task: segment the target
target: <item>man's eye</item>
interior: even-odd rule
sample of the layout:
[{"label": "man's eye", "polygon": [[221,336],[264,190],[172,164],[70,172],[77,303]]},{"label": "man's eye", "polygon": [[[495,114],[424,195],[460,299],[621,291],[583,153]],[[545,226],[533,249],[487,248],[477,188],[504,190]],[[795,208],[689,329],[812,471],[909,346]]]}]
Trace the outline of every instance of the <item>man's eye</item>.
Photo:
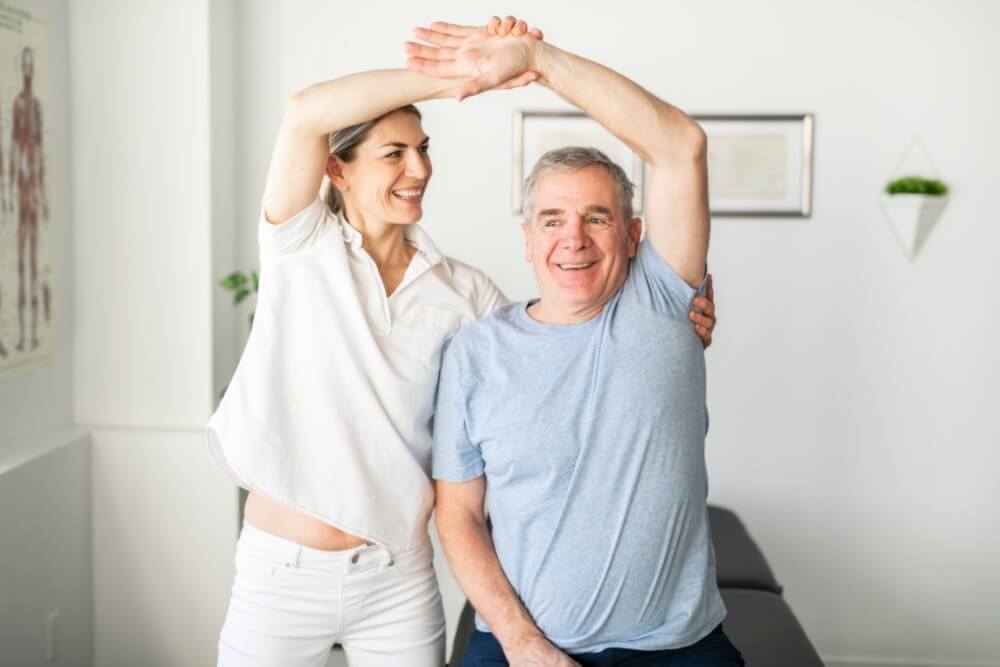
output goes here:
[{"label": "man's eye", "polygon": [[554,219],[550,219],[543,222],[543,226],[546,227],[554,227],[558,225],[558,220]]},{"label": "man's eye", "polygon": [[588,219],[588,222],[592,224],[604,224],[605,220],[601,218],[595,217],[591,217],[593,218]]}]

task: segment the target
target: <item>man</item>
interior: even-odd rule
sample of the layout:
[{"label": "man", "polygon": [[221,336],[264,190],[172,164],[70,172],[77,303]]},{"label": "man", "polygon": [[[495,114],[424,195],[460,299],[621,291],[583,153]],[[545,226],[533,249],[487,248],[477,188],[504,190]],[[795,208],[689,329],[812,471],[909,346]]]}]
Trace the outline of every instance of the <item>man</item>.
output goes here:
[{"label": "man", "polygon": [[17,189],[18,215],[17,248],[18,254],[18,293],[19,339],[14,348],[24,351],[25,339],[25,311],[30,295],[31,317],[31,349],[38,348],[37,326],[39,301],[38,296],[37,246],[38,242],[38,217],[40,208],[43,217],[48,218],[48,207],[45,191],[42,140],[42,112],[40,100],[33,94],[32,85],[34,71],[33,52],[28,46],[21,53],[22,90],[13,102],[13,118],[9,166],[10,194],[12,200]]},{"label": "man", "polygon": [[[631,214],[632,186],[622,169],[594,149],[568,148],[543,155],[526,181],[524,235],[527,258],[533,267],[541,298],[505,307],[458,332],[445,355],[436,405],[433,473],[437,481],[437,526],[452,569],[479,615],[465,665],[741,665],[744,661],[720,629],[725,611],[715,583],[714,560],[707,521],[704,439],[707,424],[702,346],[686,321],[691,301],[704,279],[709,233],[705,135],[695,121],[616,72],[542,42],[473,33],[460,26],[437,25],[417,34],[434,46],[409,45],[411,68],[442,76],[472,70],[479,74],[459,95],[473,95],[528,71],[628,144],[651,168],[646,198],[647,237],[640,242],[641,222]],[[485,522],[484,499],[493,520],[492,539]]]}]

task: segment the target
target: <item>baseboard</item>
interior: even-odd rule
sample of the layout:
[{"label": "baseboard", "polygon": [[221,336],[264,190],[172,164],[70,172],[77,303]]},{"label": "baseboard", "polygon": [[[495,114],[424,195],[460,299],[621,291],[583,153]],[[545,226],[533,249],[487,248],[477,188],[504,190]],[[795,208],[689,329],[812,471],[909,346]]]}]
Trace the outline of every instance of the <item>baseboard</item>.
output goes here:
[{"label": "baseboard", "polygon": [[944,661],[940,659],[933,660],[910,658],[871,658],[855,657],[851,658],[839,657],[823,657],[825,667],[1000,667],[1000,663],[994,662]]}]

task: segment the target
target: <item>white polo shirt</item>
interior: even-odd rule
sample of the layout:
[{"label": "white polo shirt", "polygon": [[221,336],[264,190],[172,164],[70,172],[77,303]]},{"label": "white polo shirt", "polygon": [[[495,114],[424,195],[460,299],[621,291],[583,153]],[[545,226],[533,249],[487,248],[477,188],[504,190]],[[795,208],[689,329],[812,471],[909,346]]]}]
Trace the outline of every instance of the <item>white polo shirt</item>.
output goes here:
[{"label": "white polo shirt", "polygon": [[362,247],[362,235],[318,199],[283,225],[259,220],[260,274],[258,301],[251,334],[226,394],[208,424],[208,441],[217,461],[237,483],[352,534],[400,551],[420,545],[427,539],[426,525],[434,503],[430,478],[432,409],[444,341],[461,327],[507,302],[502,293],[482,272],[442,255],[419,225],[406,226],[406,238],[417,250],[398,288],[387,298],[375,263]]}]

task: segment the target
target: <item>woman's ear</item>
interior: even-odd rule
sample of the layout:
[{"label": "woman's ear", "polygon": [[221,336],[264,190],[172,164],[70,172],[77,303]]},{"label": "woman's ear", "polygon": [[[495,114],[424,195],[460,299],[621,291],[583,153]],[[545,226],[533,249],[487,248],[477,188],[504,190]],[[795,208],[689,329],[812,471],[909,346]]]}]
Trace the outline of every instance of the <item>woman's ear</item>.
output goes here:
[{"label": "woman's ear", "polygon": [[344,162],[336,155],[330,154],[328,158],[326,166],[326,175],[337,189],[343,192],[350,190],[343,173]]}]

